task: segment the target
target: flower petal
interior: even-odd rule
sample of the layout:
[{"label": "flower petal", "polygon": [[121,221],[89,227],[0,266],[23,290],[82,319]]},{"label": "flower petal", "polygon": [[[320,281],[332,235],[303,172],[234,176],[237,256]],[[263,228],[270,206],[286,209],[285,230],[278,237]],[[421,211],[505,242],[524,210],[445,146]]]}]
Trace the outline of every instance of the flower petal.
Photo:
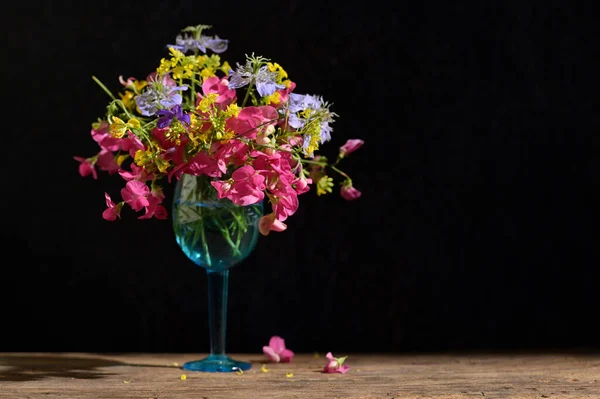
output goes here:
[{"label": "flower petal", "polygon": [[285,351],[285,340],[278,336],[274,336],[270,339],[269,343],[269,347],[271,347],[276,353],[281,354],[284,349]]},{"label": "flower petal", "polygon": [[264,346],[263,349],[263,353],[268,357],[270,361],[274,362],[278,362],[280,361],[280,357],[272,348],[268,346]]},{"label": "flower petal", "polygon": [[281,362],[286,363],[291,362],[294,355],[294,352],[288,349],[284,349],[284,350],[279,353],[279,354],[281,361]]}]

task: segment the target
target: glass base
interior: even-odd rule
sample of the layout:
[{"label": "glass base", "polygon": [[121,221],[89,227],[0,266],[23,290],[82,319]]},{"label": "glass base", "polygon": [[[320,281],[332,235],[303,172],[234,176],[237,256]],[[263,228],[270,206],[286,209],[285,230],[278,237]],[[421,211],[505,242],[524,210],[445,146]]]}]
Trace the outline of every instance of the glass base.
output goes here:
[{"label": "glass base", "polygon": [[238,361],[232,359],[225,355],[211,355],[201,360],[193,361],[185,363],[182,367],[184,370],[208,372],[230,372],[245,371],[251,369],[251,364],[246,362]]}]

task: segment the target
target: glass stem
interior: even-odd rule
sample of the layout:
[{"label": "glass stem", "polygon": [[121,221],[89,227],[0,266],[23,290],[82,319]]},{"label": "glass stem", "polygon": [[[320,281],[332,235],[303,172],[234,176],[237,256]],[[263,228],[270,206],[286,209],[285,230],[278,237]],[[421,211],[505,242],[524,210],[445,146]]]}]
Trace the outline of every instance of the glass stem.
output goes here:
[{"label": "glass stem", "polygon": [[225,349],[227,308],[228,288],[228,278],[229,270],[223,271],[207,271],[208,287],[208,303],[210,342],[210,355],[225,356]]}]

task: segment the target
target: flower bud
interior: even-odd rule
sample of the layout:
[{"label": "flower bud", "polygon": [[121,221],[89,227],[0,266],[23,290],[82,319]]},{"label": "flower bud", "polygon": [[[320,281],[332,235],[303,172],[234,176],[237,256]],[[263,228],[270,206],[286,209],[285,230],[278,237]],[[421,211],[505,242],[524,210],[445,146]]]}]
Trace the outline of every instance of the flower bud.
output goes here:
[{"label": "flower bud", "polygon": [[360,139],[350,139],[341,147],[340,148],[339,153],[339,157],[342,158],[347,155],[348,155],[353,152],[360,148],[364,143],[364,141]]}]

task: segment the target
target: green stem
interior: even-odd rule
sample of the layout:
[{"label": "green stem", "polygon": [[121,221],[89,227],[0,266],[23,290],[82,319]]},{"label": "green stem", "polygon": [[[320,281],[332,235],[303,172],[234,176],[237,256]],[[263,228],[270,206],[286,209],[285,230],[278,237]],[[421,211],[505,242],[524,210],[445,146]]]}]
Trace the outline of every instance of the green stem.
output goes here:
[{"label": "green stem", "polygon": [[116,98],[110,91],[99,79],[94,76],[92,76],[92,79],[111,97],[111,99],[116,100]]},{"label": "green stem", "polygon": [[241,108],[245,108],[244,107],[246,103],[252,88],[252,86],[254,83],[254,79],[252,79],[249,84],[244,98],[242,103]]},{"label": "green stem", "polygon": [[331,168],[339,174],[345,177],[350,180],[350,177],[345,173],[339,169],[335,166],[333,165],[329,165]]},{"label": "green stem", "polygon": [[206,265],[209,269],[212,265],[212,263],[208,246],[206,236],[204,225],[203,216],[202,214],[204,210],[203,207],[200,207],[200,215],[198,224],[199,224],[200,235],[201,237],[203,249],[205,253]]},{"label": "green stem", "polygon": [[217,217],[215,218],[215,222],[221,231],[225,240],[229,244],[233,251],[233,255],[236,256],[240,256],[241,254],[239,250],[239,247],[234,244],[229,233],[229,231],[226,226],[224,228],[223,222],[219,214]]}]

